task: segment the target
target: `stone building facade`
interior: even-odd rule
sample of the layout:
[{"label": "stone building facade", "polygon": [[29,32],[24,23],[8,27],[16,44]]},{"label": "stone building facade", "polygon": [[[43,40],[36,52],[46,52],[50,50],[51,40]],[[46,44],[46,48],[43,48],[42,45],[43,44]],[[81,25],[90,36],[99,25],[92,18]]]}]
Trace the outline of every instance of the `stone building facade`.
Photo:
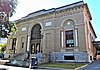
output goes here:
[{"label": "stone building facade", "polygon": [[16,54],[24,53],[28,52],[30,55],[30,57],[36,56],[39,60],[39,62],[57,62],[62,61],[79,62],[88,62],[92,61],[95,55],[96,51],[95,46],[94,48],[92,42],[95,41],[96,35],[91,23],[92,18],[88,7],[83,1],[80,1],[78,2],[60,7],[58,8],[54,8],[46,10],[45,9],[41,10],[31,13],[24,17],[18,20],[17,21],[17,29],[18,29],[16,33],[12,34],[11,35],[8,40],[8,46],[6,49],[8,54],[10,50],[13,50],[13,55]]}]

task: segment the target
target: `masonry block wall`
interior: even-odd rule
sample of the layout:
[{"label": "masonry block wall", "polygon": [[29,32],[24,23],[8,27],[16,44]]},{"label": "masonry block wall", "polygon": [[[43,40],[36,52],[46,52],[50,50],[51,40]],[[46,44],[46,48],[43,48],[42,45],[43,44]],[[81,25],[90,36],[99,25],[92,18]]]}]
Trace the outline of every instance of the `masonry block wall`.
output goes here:
[{"label": "masonry block wall", "polygon": [[[30,57],[37,56],[42,62],[42,60],[47,62],[49,61],[53,62],[58,61],[63,61],[80,62],[89,62],[90,60],[90,55],[93,59],[94,55],[92,43],[93,40],[95,40],[96,36],[91,23],[90,24],[91,16],[91,15],[88,8],[87,4],[84,4],[83,1],[79,1],[81,2],[78,2],[68,5],[58,8],[46,10],[42,10],[28,14],[27,16],[17,21],[17,27],[18,31],[14,34],[12,34],[10,35],[14,38],[16,38],[15,53],[23,53],[30,52],[30,54],[32,56]],[[12,39],[9,38],[8,41],[7,53],[13,47],[12,44]],[[67,38],[68,31],[72,31],[68,33],[70,34],[71,32],[72,36],[71,39]],[[72,44],[73,43],[72,47],[70,47],[71,45],[68,46],[68,42]],[[42,59],[38,57],[40,55],[44,57]],[[38,27],[36,29],[35,26],[36,25],[38,25]],[[39,38],[36,36],[38,36],[41,35],[41,37]],[[32,37],[36,38],[37,37],[37,39],[32,39]],[[40,28],[41,29],[37,29],[39,26]],[[40,33],[37,32],[40,31]],[[31,53],[31,52],[35,52],[33,53]],[[34,27],[34,30],[31,29],[33,29]],[[33,31],[33,36],[32,34]],[[36,51],[39,50],[38,52]],[[91,39],[92,37],[92,41]],[[38,35],[35,35],[36,34]],[[40,53],[42,54],[39,54]]]}]

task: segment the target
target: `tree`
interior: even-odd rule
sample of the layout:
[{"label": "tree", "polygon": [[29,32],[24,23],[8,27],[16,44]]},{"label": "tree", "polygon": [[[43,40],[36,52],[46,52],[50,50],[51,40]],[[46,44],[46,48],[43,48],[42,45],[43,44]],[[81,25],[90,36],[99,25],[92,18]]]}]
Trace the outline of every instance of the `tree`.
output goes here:
[{"label": "tree", "polygon": [[3,53],[6,49],[7,43],[3,43],[5,44],[0,44],[0,53]]},{"label": "tree", "polygon": [[13,16],[13,15],[15,12],[16,7],[18,2],[16,1],[18,0],[0,0],[0,37],[5,38],[6,38],[10,35],[8,34],[13,30],[11,30],[13,26],[16,30],[16,27],[14,27],[15,24],[9,21],[9,17]]}]

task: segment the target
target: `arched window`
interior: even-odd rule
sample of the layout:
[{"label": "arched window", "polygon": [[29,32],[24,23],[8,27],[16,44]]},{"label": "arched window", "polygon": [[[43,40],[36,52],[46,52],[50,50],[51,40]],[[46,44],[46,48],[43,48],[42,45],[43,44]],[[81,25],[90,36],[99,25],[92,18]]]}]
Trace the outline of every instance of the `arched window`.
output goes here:
[{"label": "arched window", "polygon": [[[69,48],[69,47],[74,47],[74,26],[75,26],[75,24],[73,20],[70,19],[65,21],[65,22],[63,23],[63,34],[62,35],[64,35],[65,39],[64,40],[62,39],[62,47],[64,43],[63,42],[65,40],[65,46],[66,46],[66,48]],[[63,37],[62,38],[63,38]]]},{"label": "arched window", "polygon": [[37,24],[32,28],[31,33],[31,40],[41,39],[41,26],[38,24]]},{"label": "arched window", "polygon": [[41,47],[40,49],[41,45],[40,42],[41,44],[41,26],[39,24],[35,24],[37,25],[34,25],[31,31],[31,49],[30,50],[32,54],[36,54],[41,52]]},{"label": "arched window", "polygon": [[66,20],[63,24],[64,29],[73,29],[75,24],[72,20]]}]

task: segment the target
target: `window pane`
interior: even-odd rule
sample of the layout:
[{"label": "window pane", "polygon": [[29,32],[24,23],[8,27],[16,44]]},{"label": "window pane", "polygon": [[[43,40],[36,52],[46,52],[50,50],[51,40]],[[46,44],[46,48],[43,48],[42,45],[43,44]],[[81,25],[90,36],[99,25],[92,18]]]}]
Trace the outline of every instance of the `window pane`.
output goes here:
[{"label": "window pane", "polygon": [[31,34],[32,32],[31,37],[32,40],[37,39],[41,39],[41,26],[38,24],[36,24],[32,29]]},{"label": "window pane", "polygon": [[13,51],[16,46],[16,40],[18,39],[14,38],[13,37],[12,44],[12,49]]},{"label": "window pane", "polygon": [[74,43],[73,34],[73,30],[69,30],[71,31],[67,31],[65,32],[66,36],[65,34],[66,38],[66,47],[74,47]]}]

